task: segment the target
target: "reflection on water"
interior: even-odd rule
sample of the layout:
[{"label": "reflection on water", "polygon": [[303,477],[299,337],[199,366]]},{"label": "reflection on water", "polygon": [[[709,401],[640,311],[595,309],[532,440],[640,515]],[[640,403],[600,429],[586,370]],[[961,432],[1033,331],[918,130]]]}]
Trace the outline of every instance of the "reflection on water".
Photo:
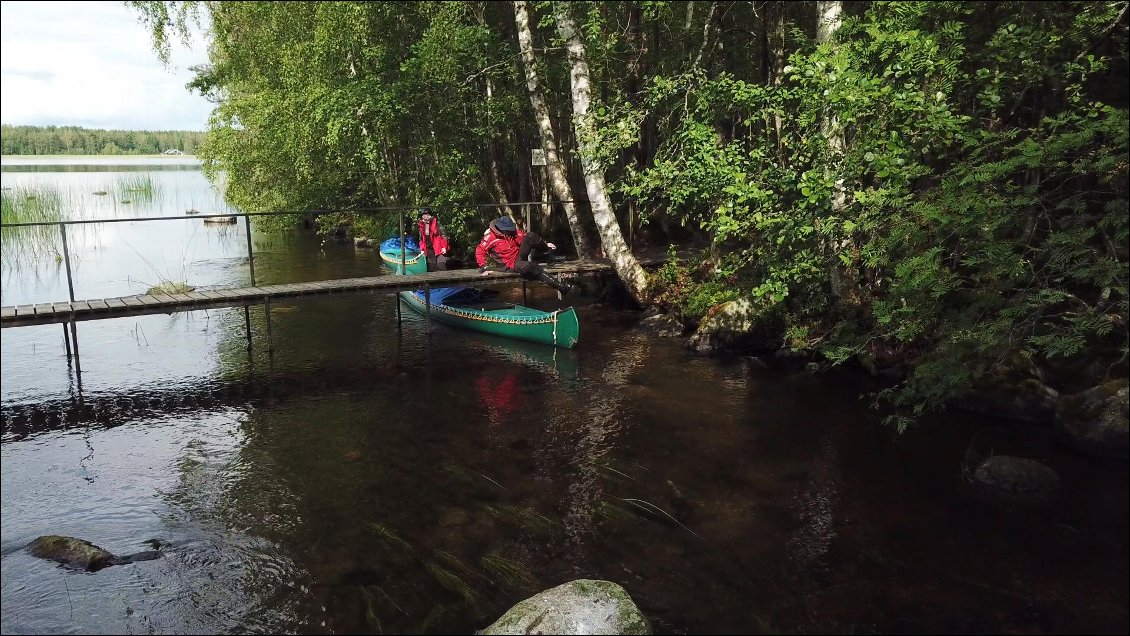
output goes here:
[{"label": "reflection on water", "polygon": [[[662,633],[1126,631],[1127,478],[1125,465],[1098,463],[1038,438],[1023,450],[1059,471],[1072,497],[1045,517],[1010,517],[968,504],[959,491],[960,458],[975,430],[1002,422],[951,414],[936,427],[892,440],[855,397],[864,387],[848,374],[816,377],[792,368],[687,356],[677,340],[650,339],[631,329],[634,314],[578,301],[583,340],[576,350],[559,350],[426,323],[411,311],[398,331],[392,297],[363,295],[293,301],[272,307],[273,355],[266,355],[263,308],[251,310],[254,350],[247,352],[242,311],[232,309],[80,323],[84,391],[75,388],[58,326],[6,329],[0,346],[0,465],[2,469],[0,631],[90,633],[468,633],[488,624],[519,599],[573,578],[602,578],[622,583]],[[365,275],[382,270],[372,253],[299,235],[256,238],[256,277],[265,284]],[[21,546],[48,532],[83,537],[121,555],[160,545],[165,558],[82,574],[28,556]],[[236,245],[215,241],[187,261],[187,275],[205,285],[240,285],[248,272]],[[128,271],[98,253],[117,249],[130,235],[106,235],[83,253],[82,289],[128,290]],[[3,294],[58,294],[58,279],[46,274]],[[558,302],[546,290],[531,286],[531,305],[549,307]],[[179,242],[195,231],[188,222],[165,222]]]}]

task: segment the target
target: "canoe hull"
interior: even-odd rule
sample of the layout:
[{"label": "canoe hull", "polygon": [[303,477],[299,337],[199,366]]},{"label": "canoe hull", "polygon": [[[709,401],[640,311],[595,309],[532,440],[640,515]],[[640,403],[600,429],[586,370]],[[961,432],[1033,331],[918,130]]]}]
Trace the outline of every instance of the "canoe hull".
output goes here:
[{"label": "canoe hull", "polygon": [[406,274],[419,274],[427,272],[427,264],[426,259],[421,251],[408,249],[404,253],[404,264],[402,268],[401,263],[401,252],[398,250],[381,250],[380,255],[383,264],[390,269],[397,273]]},{"label": "canoe hull", "polygon": [[513,310],[485,311],[463,306],[454,307],[443,304],[432,304],[429,311],[424,301],[413,292],[399,292],[400,299],[417,312],[441,323],[505,337],[573,349],[579,337],[579,323],[573,307],[554,312],[543,312],[515,305]]}]

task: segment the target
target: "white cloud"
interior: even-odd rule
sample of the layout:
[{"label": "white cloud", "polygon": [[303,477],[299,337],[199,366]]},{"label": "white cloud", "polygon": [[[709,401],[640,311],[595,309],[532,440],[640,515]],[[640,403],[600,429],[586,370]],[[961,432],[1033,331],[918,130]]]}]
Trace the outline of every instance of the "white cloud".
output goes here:
[{"label": "white cloud", "polygon": [[184,87],[193,77],[188,67],[207,62],[206,48],[200,36],[189,49],[175,43],[169,69],[160,63],[152,47],[148,28],[138,21],[138,13],[119,2],[57,2],[2,1],[0,11],[0,122],[15,125],[76,125],[91,128],[139,130],[205,130],[212,104]]}]

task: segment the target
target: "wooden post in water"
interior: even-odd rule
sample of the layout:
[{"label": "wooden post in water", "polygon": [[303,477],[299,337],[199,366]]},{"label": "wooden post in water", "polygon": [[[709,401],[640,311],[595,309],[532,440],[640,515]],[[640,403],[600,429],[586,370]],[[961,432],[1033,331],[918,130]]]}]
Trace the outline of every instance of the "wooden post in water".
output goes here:
[{"label": "wooden post in water", "polygon": [[75,321],[71,321],[70,325],[71,331],[71,339],[74,344],[74,357],[76,377],[80,396],[82,391],[81,376],[81,365],[79,353],[79,345],[77,337],[77,326]]},{"label": "wooden post in water", "polygon": [[431,305],[430,300],[430,284],[425,282],[424,287],[424,291],[426,311],[426,319],[427,325],[426,329],[429,336],[431,332],[430,327],[431,323],[430,310]]},{"label": "wooden post in water", "polygon": [[68,366],[69,368],[71,365],[71,361],[72,353],[70,341],[70,336],[68,330],[68,326],[66,323],[62,323],[65,344]]},{"label": "wooden post in water", "polygon": [[245,312],[245,324],[247,340],[247,348],[248,352],[251,352],[253,348],[249,306],[245,304],[244,308]]},{"label": "wooden post in water", "polygon": [[264,299],[264,309],[266,321],[268,344],[268,352],[273,355],[273,341],[272,330],[271,307],[270,298],[268,297]]},{"label": "wooden post in water", "polygon": [[[252,241],[250,221],[248,215],[244,215],[247,250],[250,273],[250,278],[251,286],[256,286],[256,280],[254,266]],[[245,305],[245,324],[247,340],[247,349],[250,353],[253,348],[250,317],[250,310],[249,306]]]},{"label": "wooden post in water", "polygon": [[[73,288],[73,280],[69,256],[69,248],[67,238],[66,225],[60,222],[59,227],[60,227],[69,294],[69,299],[73,303],[75,299]],[[71,340],[73,343],[73,351],[77,384],[80,396],[82,391],[81,378],[81,364],[79,356],[79,345],[77,337],[77,328],[76,321],[70,321]],[[68,357],[68,361],[70,360],[71,348],[68,343],[67,349]],[[63,329],[66,330],[65,324]]]}]

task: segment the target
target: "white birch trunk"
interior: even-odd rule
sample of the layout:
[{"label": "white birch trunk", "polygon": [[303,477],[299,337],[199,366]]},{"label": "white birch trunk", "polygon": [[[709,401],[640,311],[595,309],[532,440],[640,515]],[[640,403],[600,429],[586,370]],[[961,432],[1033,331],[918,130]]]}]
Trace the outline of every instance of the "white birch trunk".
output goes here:
[{"label": "white birch trunk", "polygon": [[[861,301],[861,293],[853,265],[845,265],[840,258],[840,253],[847,253],[854,258],[855,244],[850,236],[840,236],[834,231],[826,240],[829,262],[829,279],[832,292],[845,305],[858,305]],[[817,42],[824,43],[831,39],[842,24],[842,4],[841,0],[825,1],[817,1]],[[827,141],[830,155],[829,164],[834,167],[841,162],[845,153],[845,141],[842,126],[834,114],[825,119],[821,130]],[[848,205],[848,197],[841,174],[833,174],[834,184],[831,202],[831,216],[839,221],[844,220]]]},{"label": "white birch trunk", "polygon": [[588,259],[592,257],[590,246],[574,202],[575,198],[566,176],[566,171],[558,149],[544,92],[540,82],[530,26],[528,6],[526,0],[514,0],[515,19],[529,94],[546,157],[546,171],[553,193],[563,206],[579,259]]},{"label": "white birch trunk", "polygon": [[591,100],[591,88],[590,75],[584,44],[573,19],[569,13],[569,3],[557,3],[556,12],[559,35],[565,40],[571,68],[571,81],[574,122],[584,176],[591,209],[605,254],[612,262],[613,267],[629,293],[637,303],[643,304],[647,297],[647,276],[642,267],[631,253],[623,237],[621,229],[610,205],[602,169],[594,160],[589,146],[593,141],[594,124],[589,112]]}]

